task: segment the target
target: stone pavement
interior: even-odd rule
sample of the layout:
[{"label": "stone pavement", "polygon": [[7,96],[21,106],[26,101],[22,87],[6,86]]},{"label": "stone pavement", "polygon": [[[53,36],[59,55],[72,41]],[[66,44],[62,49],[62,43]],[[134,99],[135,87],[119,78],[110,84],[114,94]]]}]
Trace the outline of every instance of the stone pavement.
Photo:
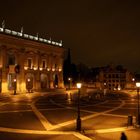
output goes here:
[{"label": "stone pavement", "polygon": [[126,131],[128,130],[116,132],[101,133],[97,133],[94,135],[95,134],[91,135],[92,134],[88,135],[87,136],[91,138],[95,138],[97,140],[120,140],[121,134],[123,131],[127,136],[128,140],[140,140],[140,129],[133,129],[135,130],[130,130]]},{"label": "stone pavement", "polygon": [[[84,140],[90,138],[88,139],[101,140],[120,140],[121,133],[124,131],[128,138],[128,140],[140,140],[140,128],[128,127],[126,127],[127,121],[127,116],[119,115],[103,114],[99,114],[98,119],[96,117],[90,116],[92,117],[85,120],[83,118],[82,123],[82,129],[84,129],[85,130],[80,133],[82,134],[75,132],[75,123],[73,123],[63,127],[61,126],[59,129],[50,131],[46,131],[42,133],[47,133],[52,134],[50,133],[60,134],[60,131],[63,135],[65,133],[67,134],[71,134],[76,135],[79,139],[83,139]],[[35,92],[37,93],[29,93],[18,95],[9,95],[9,97],[12,97],[12,99],[16,99],[18,96],[20,99],[27,98],[33,98],[37,96],[41,96],[45,94],[46,93],[39,93]],[[3,98],[8,97],[8,95],[1,95],[0,98]],[[33,133],[33,132],[34,131],[30,132]],[[14,131],[15,133],[15,130]]]}]

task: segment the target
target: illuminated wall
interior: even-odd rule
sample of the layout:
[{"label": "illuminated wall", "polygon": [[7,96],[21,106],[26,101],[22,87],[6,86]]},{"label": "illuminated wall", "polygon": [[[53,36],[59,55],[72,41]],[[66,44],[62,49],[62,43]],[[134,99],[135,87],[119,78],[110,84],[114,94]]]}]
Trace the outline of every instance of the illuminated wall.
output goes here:
[{"label": "illuminated wall", "polygon": [[[53,41],[25,34],[18,32],[12,31],[7,29],[3,30],[3,28],[0,28],[0,58],[1,80],[2,80],[1,85],[1,92],[4,93],[11,93],[11,95],[14,91],[16,87],[16,93],[21,93],[39,91],[57,88],[64,88],[63,77],[63,57],[64,49],[62,45],[62,42],[58,43]],[[53,76],[56,75],[58,79],[57,78],[58,83],[57,81],[56,83],[56,78]],[[12,75],[14,76],[9,76]]]},{"label": "illuminated wall", "polygon": [[133,77],[133,75],[128,71],[122,67],[119,71],[119,69],[116,68],[118,67],[107,66],[109,67],[105,67],[101,68],[97,79],[98,82],[95,83],[101,83],[97,85],[99,86],[97,87],[100,87],[100,89],[118,90],[120,90],[128,88],[133,88],[134,86],[134,82],[132,81]]}]

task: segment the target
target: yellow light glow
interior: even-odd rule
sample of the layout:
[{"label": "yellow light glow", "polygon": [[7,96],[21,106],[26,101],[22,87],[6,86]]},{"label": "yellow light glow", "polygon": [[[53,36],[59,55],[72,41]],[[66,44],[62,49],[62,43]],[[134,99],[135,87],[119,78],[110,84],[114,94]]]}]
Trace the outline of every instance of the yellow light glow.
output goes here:
[{"label": "yellow light glow", "polygon": [[135,81],[135,78],[132,78],[132,81]]},{"label": "yellow light glow", "polygon": [[24,65],[24,70],[27,70],[29,68],[25,66]]},{"label": "yellow light glow", "polygon": [[37,70],[37,67],[34,67],[34,70]]},{"label": "yellow light glow", "polygon": [[140,85],[140,82],[137,82],[136,84],[136,88],[137,86],[139,89]]},{"label": "yellow light glow", "polygon": [[55,68],[52,68],[52,71],[55,71]]},{"label": "yellow light glow", "polygon": [[71,81],[71,78],[69,76],[68,80]]},{"label": "yellow light glow", "polygon": [[78,83],[76,84],[78,89],[80,89],[82,85],[82,83]]},{"label": "yellow light glow", "polygon": [[41,72],[42,70],[44,69],[40,67],[41,68],[39,68]]},{"label": "yellow light glow", "polygon": [[47,71],[50,71],[50,68],[47,68]]},{"label": "yellow light glow", "polygon": [[120,86],[119,88],[118,86],[118,90],[121,90]]},{"label": "yellow light glow", "polygon": [[21,92],[24,92],[22,93],[26,92],[26,86],[25,82],[22,82],[20,86],[21,88]]},{"label": "yellow light glow", "polygon": [[63,71],[61,70],[63,69],[59,68],[59,72]]},{"label": "yellow light glow", "polygon": [[8,87],[7,82],[2,82],[2,93],[7,92],[8,92],[8,90],[7,85]]}]

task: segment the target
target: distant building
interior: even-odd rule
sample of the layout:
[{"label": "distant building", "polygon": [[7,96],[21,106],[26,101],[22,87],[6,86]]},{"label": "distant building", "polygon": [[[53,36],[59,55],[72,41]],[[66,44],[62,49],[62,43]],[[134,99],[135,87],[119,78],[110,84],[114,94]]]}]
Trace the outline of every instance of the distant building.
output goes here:
[{"label": "distant building", "polygon": [[135,74],[135,80],[136,82],[140,82],[140,74],[136,73],[138,74]]},{"label": "distant building", "polygon": [[64,49],[62,45],[62,42],[57,42],[50,40],[44,39],[37,36],[27,35],[29,34],[24,34],[22,30],[22,32],[18,32],[7,29],[3,28],[0,28],[0,92],[3,93],[11,93],[15,92],[22,93],[22,92],[43,91],[47,90],[47,89],[62,88],[64,87],[63,78],[63,57]]},{"label": "distant building", "polygon": [[96,80],[95,84],[97,88],[103,89],[114,90],[131,89],[135,87],[134,75],[122,66],[120,65],[116,66],[110,65],[108,66],[99,68],[98,70],[99,70],[97,75],[96,76]]}]

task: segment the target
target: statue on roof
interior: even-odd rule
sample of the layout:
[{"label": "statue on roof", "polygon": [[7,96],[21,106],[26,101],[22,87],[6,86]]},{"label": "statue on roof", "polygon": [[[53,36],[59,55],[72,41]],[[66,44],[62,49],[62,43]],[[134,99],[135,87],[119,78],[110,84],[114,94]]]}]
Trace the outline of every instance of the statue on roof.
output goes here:
[{"label": "statue on roof", "polygon": [[5,26],[5,20],[3,20],[2,23],[2,27],[4,30]]},{"label": "statue on roof", "polygon": [[21,32],[23,35],[23,25],[21,28]]},{"label": "statue on roof", "polygon": [[39,36],[39,33],[36,34],[37,40]]}]

